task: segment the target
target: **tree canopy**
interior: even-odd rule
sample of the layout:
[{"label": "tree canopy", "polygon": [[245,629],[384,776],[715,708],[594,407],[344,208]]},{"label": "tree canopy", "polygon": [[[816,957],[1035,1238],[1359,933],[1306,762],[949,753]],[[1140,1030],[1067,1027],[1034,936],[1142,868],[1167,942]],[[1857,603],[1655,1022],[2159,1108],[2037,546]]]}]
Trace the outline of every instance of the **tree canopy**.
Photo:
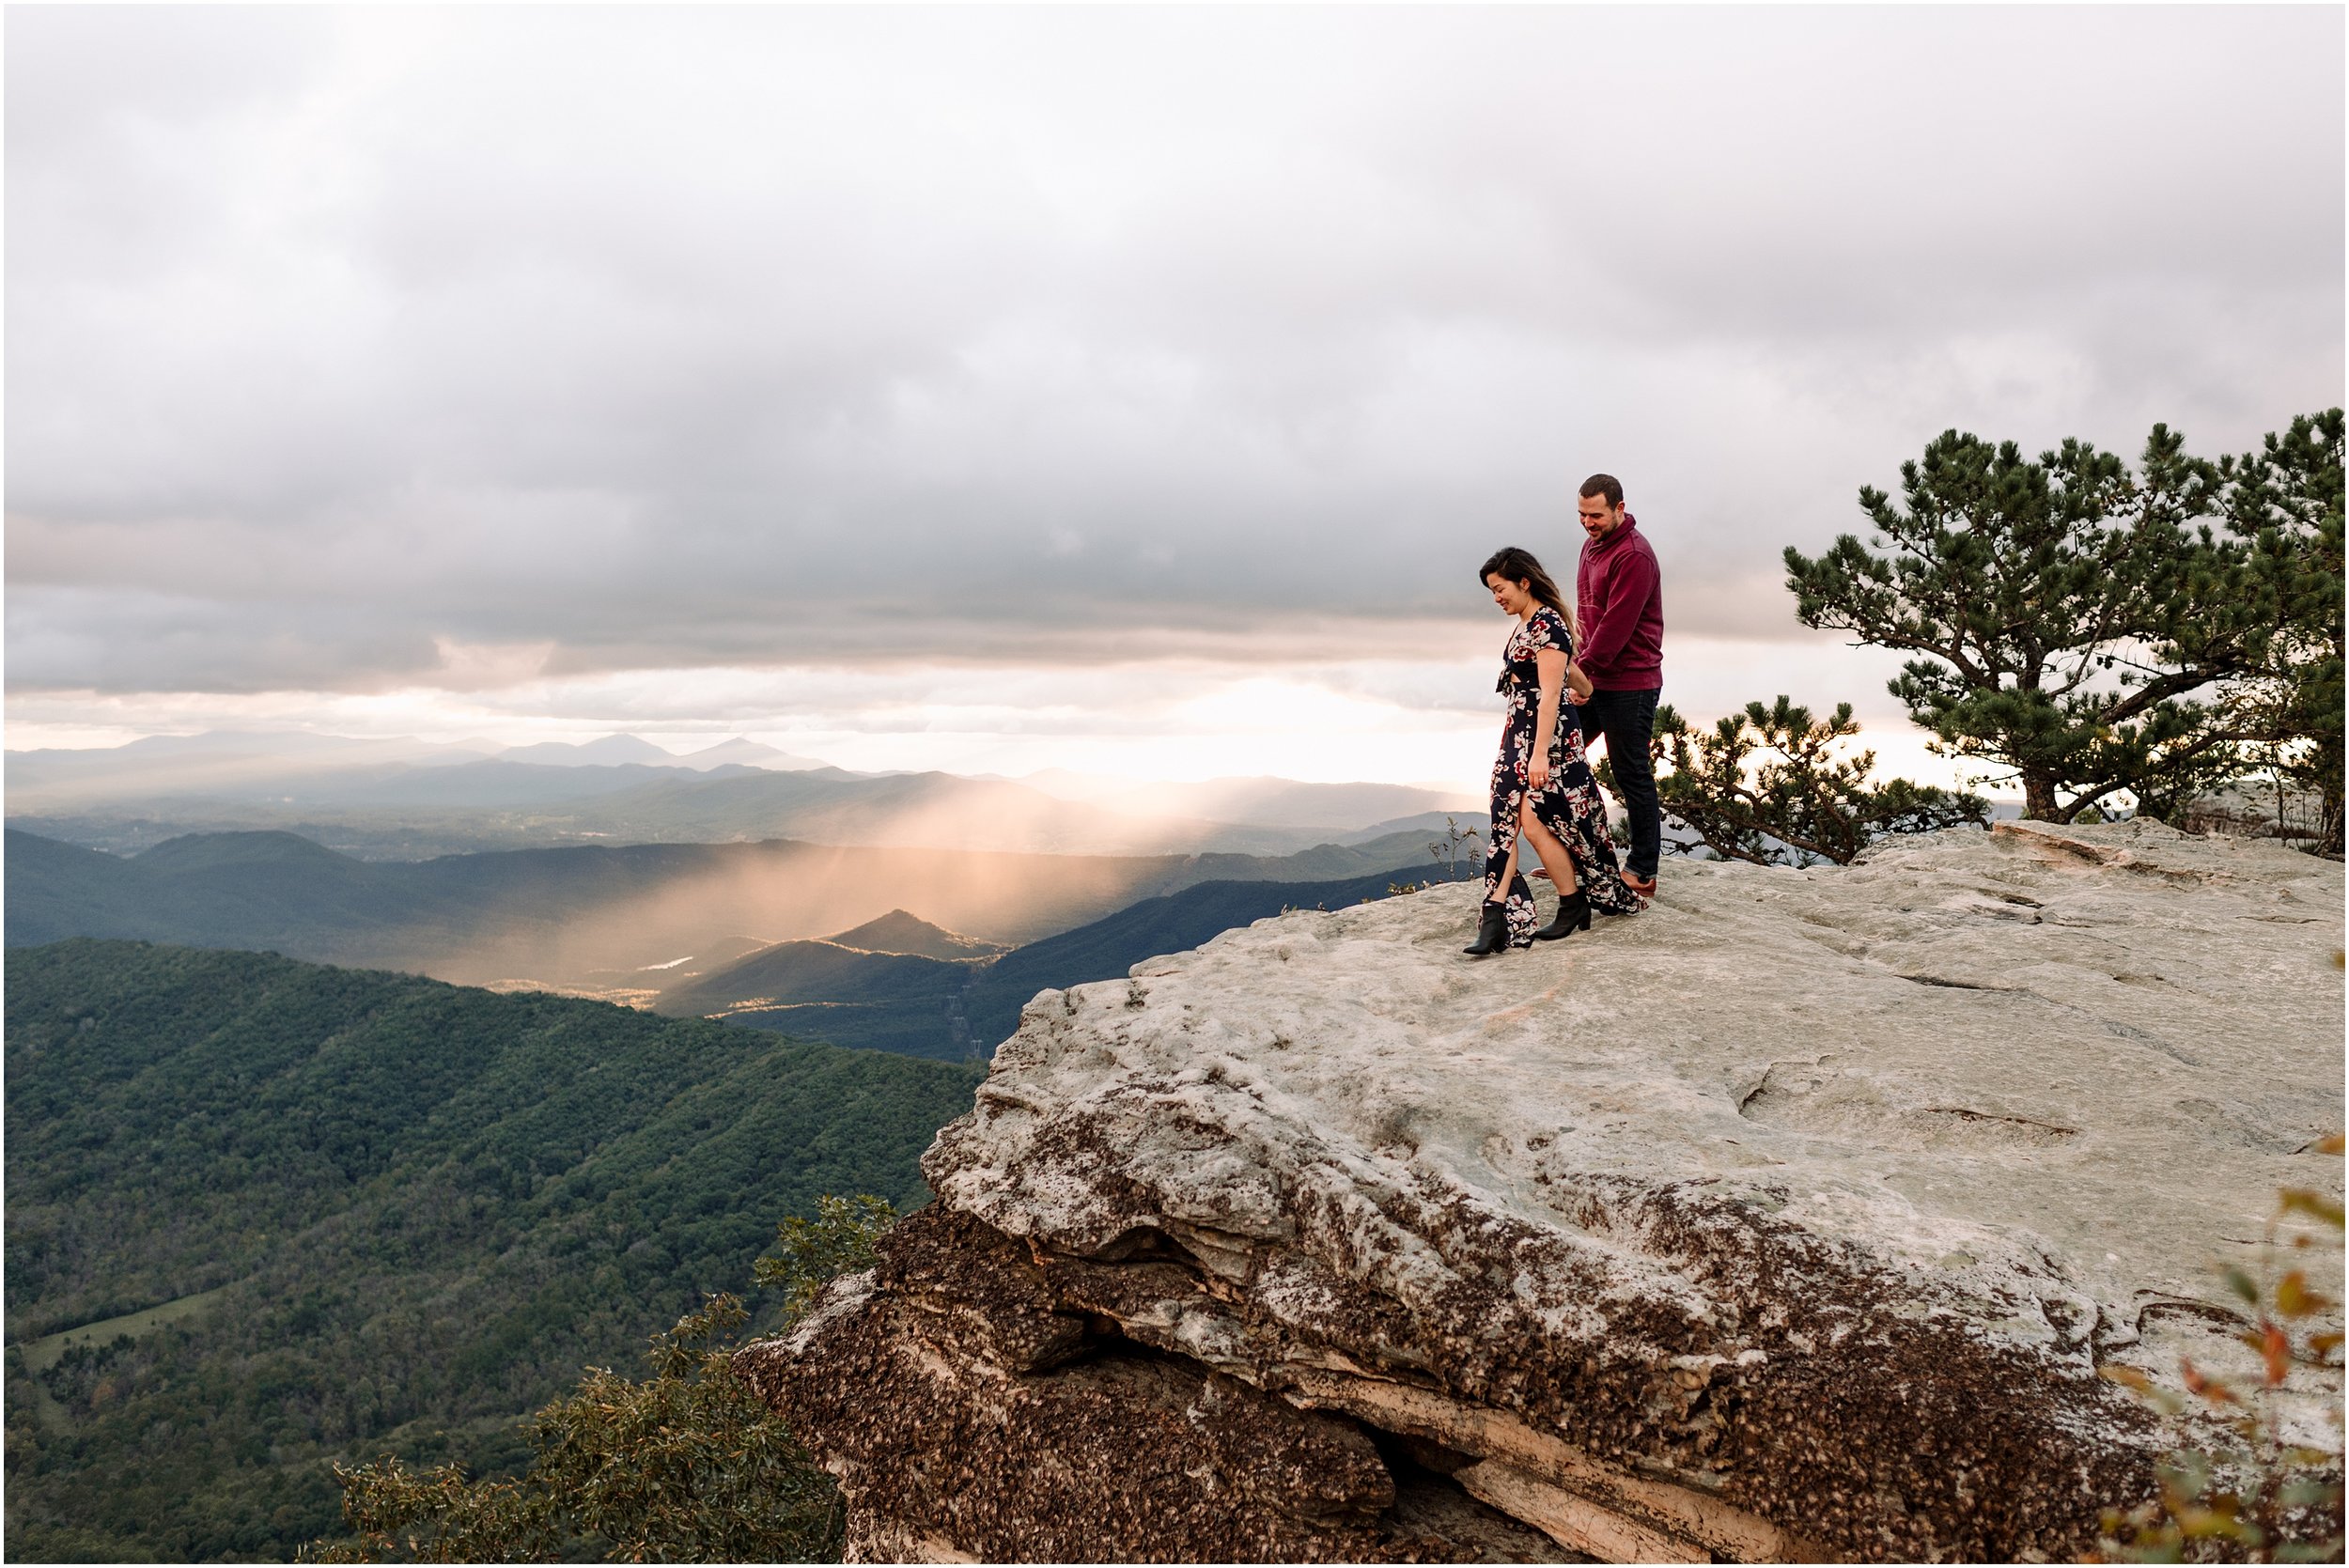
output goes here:
[{"label": "tree canopy", "polygon": [[[750,1319],[739,1296],[722,1292],[651,1341],[649,1377],[630,1379],[591,1367],[575,1391],[537,1411],[527,1424],[532,1461],[516,1478],[470,1480],[453,1464],[417,1472],[391,1454],[366,1466],[335,1467],[350,1535],[315,1543],[303,1558],[328,1562],[566,1560],[800,1561],[837,1559],[845,1515],[836,1487],[732,1370],[730,1336]],[[816,1219],[789,1219],[779,1227],[776,1257],[755,1260],[754,1277],[783,1293],[782,1325],[796,1323],[830,1279],[874,1264],[878,1240],[898,1218],[893,1204],[869,1193],[846,1197],[820,1196]]]},{"label": "tree canopy", "polygon": [[2341,730],[2337,694],[2323,722],[2325,682],[2340,683],[2341,411],[2300,418],[2256,453],[2217,463],[2192,456],[2166,425],[2154,427],[2137,466],[2075,439],[2031,461],[2017,447],[1950,429],[1902,468],[1899,499],[1870,487],[1859,493],[1872,536],[1843,536],[1815,559],[1790,547],[1783,555],[1801,622],[1914,654],[1890,688],[1945,754],[1982,763],[2022,784],[2029,816],[2061,821],[2123,795],[2140,810],[2162,812],[2247,772],[2265,745],[2338,780]]},{"label": "tree canopy", "polygon": [[332,969],[259,955],[83,941],[7,953],[7,1526],[10,1554],[35,1560],[282,1560],[334,1525],[339,1500],[330,1464],[394,1455],[417,1467],[459,1462],[473,1475],[504,1473],[527,1460],[523,1417],[575,1384],[584,1362],[608,1366],[742,1276],[782,1216],[816,1213],[822,1193],[868,1190],[908,1204],[926,1196],[916,1160],[937,1127],[967,1109],[982,1070],[541,995],[496,995],[405,976]]},{"label": "tree canopy", "polygon": [[2253,651],[2250,670],[2227,692],[2227,718],[2265,768],[2319,801],[2320,847],[2338,854],[2342,848],[2343,769],[2343,411],[2296,417],[2285,432],[2268,434],[2258,451],[2222,459],[2217,469],[2225,504],[2225,526],[2244,556],[2237,592],[2256,607],[2256,620],[2274,629]]}]

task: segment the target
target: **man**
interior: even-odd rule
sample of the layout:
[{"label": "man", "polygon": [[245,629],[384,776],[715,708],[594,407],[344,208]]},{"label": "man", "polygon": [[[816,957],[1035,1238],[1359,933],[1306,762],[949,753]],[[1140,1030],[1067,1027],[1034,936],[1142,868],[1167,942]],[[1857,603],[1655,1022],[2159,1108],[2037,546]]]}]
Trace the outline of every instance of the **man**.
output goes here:
[{"label": "man", "polygon": [[1654,553],[1623,504],[1623,488],[1615,477],[1600,473],[1582,482],[1577,507],[1586,538],[1579,560],[1577,590],[1580,640],[1576,661],[1594,690],[1579,707],[1586,739],[1603,734],[1614,779],[1628,817],[1629,846],[1623,879],[1643,896],[1654,893],[1660,854],[1660,815],[1651,751],[1653,723],[1661,686],[1662,615],[1659,569]]}]

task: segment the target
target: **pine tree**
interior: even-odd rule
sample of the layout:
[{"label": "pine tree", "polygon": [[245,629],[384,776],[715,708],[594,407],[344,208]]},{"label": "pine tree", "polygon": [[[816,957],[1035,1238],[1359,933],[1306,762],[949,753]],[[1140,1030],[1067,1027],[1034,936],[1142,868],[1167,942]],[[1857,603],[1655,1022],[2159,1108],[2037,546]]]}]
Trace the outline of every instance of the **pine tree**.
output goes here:
[{"label": "pine tree", "polygon": [[2328,483],[2339,514],[2339,411],[2302,421],[2256,457],[2218,465],[2186,454],[2181,436],[2156,425],[2136,473],[2119,457],[2075,440],[2029,462],[2015,446],[1948,430],[1903,468],[1900,502],[1870,487],[1859,494],[1875,536],[1843,536],[1815,560],[1790,547],[1783,557],[1803,624],[1855,631],[1864,643],[1914,653],[1890,689],[1937,737],[1937,752],[2004,769],[2024,787],[2027,816],[2063,822],[2124,794],[2140,809],[2161,815],[2246,773],[2280,727],[2316,723],[2301,707],[2257,726],[2244,699],[2248,683],[2287,677],[2313,691],[2324,675],[2299,625],[2323,626],[2328,580],[2333,649],[2339,650],[2339,569],[2325,573],[2321,524],[2305,520]]},{"label": "pine tree", "polygon": [[1658,769],[1659,798],[1668,816],[1696,832],[1716,854],[1756,863],[1848,863],[1877,838],[1965,825],[1987,826],[1989,807],[1981,798],[1897,779],[1872,784],[1875,753],[1842,753],[1837,744],[1859,731],[1847,702],[1823,720],[1781,694],[1770,707],[1757,702],[1718,721],[1710,736],[1695,732],[1669,705],[1657,708],[1654,747],[1671,770]]},{"label": "pine tree", "polygon": [[2226,529],[2245,553],[2244,588],[2274,632],[2253,649],[2253,670],[2228,693],[2232,717],[2273,778],[2316,798],[2319,849],[2338,855],[2343,848],[2343,412],[2336,409],[2295,419],[2285,433],[2267,435],[2261,450],[2219,462]]}]

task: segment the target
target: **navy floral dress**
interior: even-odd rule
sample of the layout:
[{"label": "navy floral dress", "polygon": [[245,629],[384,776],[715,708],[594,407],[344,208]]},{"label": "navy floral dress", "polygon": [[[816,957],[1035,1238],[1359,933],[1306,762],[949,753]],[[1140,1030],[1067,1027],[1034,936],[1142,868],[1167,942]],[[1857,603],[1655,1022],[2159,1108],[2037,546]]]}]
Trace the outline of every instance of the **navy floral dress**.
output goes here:
[{"label": "navy floral dress", "polygon": [[[1537,653],[1553,648],[1572,659],[1572,636],[1563,616],[1553,607],[1542,606],[1512,631],[1504,649],[1504,669],[1495,689],[1509,698],[1504,725],[1491,783],[1491,829],[1485,879],[1486,902],[1501,900],[1501,879],[1518,837],[1518,813],[1528,792],[1528,774],[1538,727],[1540,687]],[[1561,708],[1549,753],[1550,781],[1532,800],[1534,815],[1565,846],[1574,863],[1575,879],[1594,909],[1617,915],[1638,912],[1648,903],[1623,883],[1609,831],[1605,805],[1587,761],[1582,735],[1562,690]],[[1504,895],[1511,945],[1530,946],[1539,922],[1528,882],[1521,873],[1512,878]]]}]

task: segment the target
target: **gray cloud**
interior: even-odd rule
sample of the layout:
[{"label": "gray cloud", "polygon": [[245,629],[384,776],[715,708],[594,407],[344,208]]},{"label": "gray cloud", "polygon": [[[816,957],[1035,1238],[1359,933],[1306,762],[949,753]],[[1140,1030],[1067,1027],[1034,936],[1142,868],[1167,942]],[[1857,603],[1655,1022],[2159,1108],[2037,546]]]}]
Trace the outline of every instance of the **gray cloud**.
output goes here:
[{"label": "gray cloud", "polygon": [[1327,10],[490,9],[418,12],[56,8],[11,15],[8,70],[8,649],[11,690],[251,691],[469,679],[448,644],[540,647],[549,673],[791,660],[1244,658],[1252,639],[1318,635],[1374,656],[1429,616],[1477,614],[1472,566],[1509,540],[1571,564],[1570,484],[1593,467],[1621,473],[1667,564],[1676,630],[1791,635],[1774,557],[1853,524],[1852,494],[1951,424],[2041,445],[2076,433],[2132,451],[2156,418],[2215,451],[2337,397],[2342,371],[2342,18],[2327,8]]}]

